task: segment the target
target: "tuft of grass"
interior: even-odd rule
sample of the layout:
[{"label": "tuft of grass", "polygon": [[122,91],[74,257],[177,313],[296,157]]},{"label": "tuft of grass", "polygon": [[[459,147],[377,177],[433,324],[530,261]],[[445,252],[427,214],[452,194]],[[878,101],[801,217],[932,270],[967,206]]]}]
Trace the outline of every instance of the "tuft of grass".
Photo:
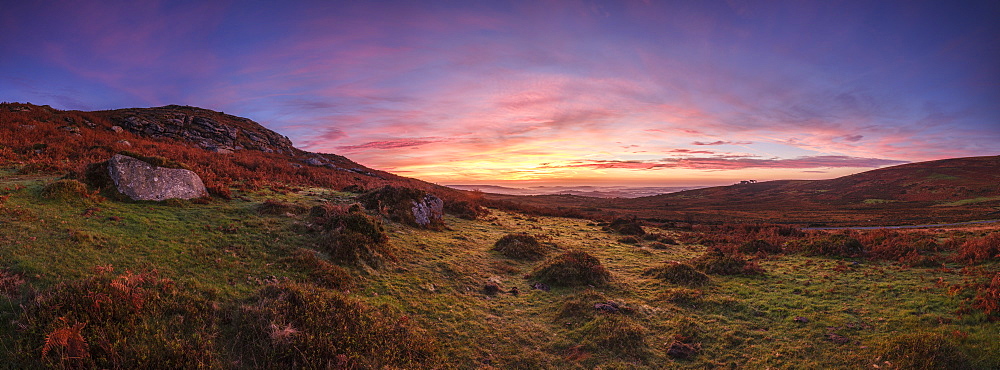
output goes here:
[{"label": "tuft of grass", "polygon": [[691,263],[697,269],[709,274],[730,275],[754,275],[763,273],[763,269],[755,263],[747,260],[741,255],[726,252],[719,248],[711,248],[702,255],[692,260]]},{"label": "tuft of grass", "polygon": [[50,183],[43,188],[41,192],[41,196],[46,199],[56,200],[64,202],[90,202],[92,197],[86,185],[77,180],[69,179],[62,179]]},{"label": "tuft of grass", "polygon": [[606,228],[611,231],[626,235],[635,235],[640,236],[646,234],[646,233],[641,224],[641,222],[634,217],[630,217],[626,218],[615,218]]},{"label": "tuft of grass", "polygon": [[596,317],[579,328],[574,333],[583,347],[594,352],[611,354],[617,358],[622,359],[643,361],[650,355],[646,339],[647,329],[628,316],[617,314],[598,314]]},{"label": "tuft of grass", "polygon": [[925,332],[921,333],[913,333],[896,336],[883,343],[881,347],[881,358],[892,364],[893,368],[906,369],[970,369],[974,368],[968,357],[948,338],[941,334]]},{"label": "tuft of grass", "polygon": [[710,279],[706,274],[696,269],[690,264],[674,261],[670,261],[648,269],[642,275],[650,276],[675,284],[689,286],[699,286],[708,283]]},{"label": "tuft of grass", "polygon": [[610,279],[610,274],[597,258],[584,251],[575,250],[562,253],[545,261],[532,272],[531,277],[537,280],[548,284],[562,286],[593,285],[601,285],[607,283]]},{"label": "tuft of grass", "polygon": [[759,253],[772,254],[781,252],[781,247],[761,239],[753,239],[755,240],[748,241],[740,245],[736,250],[742,253],[753,254]]},{"label": "tuft of grass", "polygon": [[251,301],[240,307],[236,325],[241,334],[236,340],[234,356],[242,363],[251,366],[303,368],[428,368],[438,361],[435,341],[406,316],[398,314],[387,308],[376,308],[348,295],[339,292],[326,290],[307,284],[285,282],[264,286]]},{"label": "tuft of grass", "polygon": [[332,208],[323,221],[323,233],[320,239],[320,248],[330,255],[331,260],[341,263],[364,268],[375,269],[382,267],[385,263],[396,259],[394,251],[390,244],[384,226],[379,218],[364,213],[359,206],[355,205],[346,209],[340,208]]},{"label": "tuft of grass", "polygon": [[318,256],[317,252],[304,248],[300,248],[293,251],[289,256],[284,258],[283,261],[288,263],[294,268],[304,271],[310,282],[320,287],[342,291],[348,291],[356,287],[355,279],[348,270],[327,261]]},{"label": "tuft of grass", "polygon": [[297,204],[279,201],[278,200],[268,199],[256,207],[256,212],[261,215],[274,215],[297,214],[305,213],[309,210],[304,206]]},{"label": "tuft of grass", "polygon": [[516,259],[523,259],[534,260],[544,257],[547,251],[543,246],[534,236],[524,233],[514,233],[505,235],[496,241],[492,249],[509,258]]}]

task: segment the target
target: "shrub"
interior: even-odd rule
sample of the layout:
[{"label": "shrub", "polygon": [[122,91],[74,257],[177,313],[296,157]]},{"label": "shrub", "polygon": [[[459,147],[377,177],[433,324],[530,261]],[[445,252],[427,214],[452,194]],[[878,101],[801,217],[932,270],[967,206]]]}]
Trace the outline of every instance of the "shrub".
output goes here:
[{"label": "shrub", "polygon": [[[221,366],[216,350],[214,338],[218,332],[215,320],[214,302],[210,296],[179,285],[168,279],[158,277],[156,273],[114,273],[112,267],[101,267],[90,277],[58,284],[24,300],[22,311],[15,321],[19,331],[16,342],[20,365],[26,368],[51,367],[124,368],[186,368],[202,366]],[[184,319],[164,319],[176,317]]]},{"label": "shrub", "polygon": [[956,255],[956,259],[963,262],[971,263],[975,263],[993,260],[1000,258],[1000,232],[994,232],[981,237],[968,240],[959,247]]},{"label": "shrub", "polygon": [[642,227],[640,222],[634,217],[627,218],[615,218],[605,229],[625,235],[642,235],[646,234],[645,230]]},{"label": "shrub", "polygon": [[881,358],[893,364],[894,368],[907,369],[971,369],[972,365],[967,356],[954,344],[943,335],[932,333],[913,333],[894,336],[881,346]]},{"label": "shrub", "polygon": [[236,339],[237,356],[242,364],[286,368],[427,368],[437,362],[437,351],[432,337],[427,335],[408,318],[386,308],[376,308],[340,292],[324,290],[308,284],[284,282],[263,287],[249,303],[240,307],[236,325],[241,335]]},{"label": "shrub", "polygon": [[972,303],[973,307],[982,310],[991,321],[1000,318],[1000,271],[993,276],[991,280],[976,287],[976,294],[973,298]]},{"label": "shrub", "polygon": [[346,209],[334,208],[327,214],[323,223],[324,231],[319,243],[322,250],[330,255],[331,260],[341,263],[366,268],[379,268],[387,261],[395,260],[395,256],[381,220],[363,212],[359,206],[355,205]]},{"label": "shrub", "polygon": [[857,257],[863,255],[865,251],[864,246],[856,239],[847,235],[841,234],[836,234],[802,242],[799,248],[801,252],[807,255],[818,256],[845,257]]},{"label": "shrub", "polygon": [[514,234],[508,234],[499,239],[494,245],[492,250],[497,251],[508,258],[519,259],[538,259],[544,256],[547,251],[537,240],[534,236],[523,233],[518,233]]},{"label": "shrub", "polygon": [[569,286],[580,285],[601,285],[610,280],[610,274],[603,266],[597,258],[583,251],[567,251],[544,262],[532,272],[531,277],[542,282],[553,285]]},{"label": "shrub", "polygon": [[649,276],[675,284],[689,286],[698,286],[706,284],[710,278],[704,273],[699,271],[689,264],[675,261],[671,261],[648,269],[642,275]]},{"label": "shrub", "polygon": [[761,239],[755,239],[741,244],[737,249],[738,252],[750,254],[763,253],[767,254],[776,253],[780,253],[781,249],[780,247]]},{"label": "shrub", "polygon": [[63,179],[48,184],[42,189],[41,194],[43,198],[56,200],[66,202],[70,202],[89,201],[93,198],[86,185],[76,180],[68,179]]},{"label": "shrub", "polygon": [[759,266],[752,262],[748,261],[738,254],[728,253],[718,248],[711,248],[704,254],[692,260],[691,263],[697,269],[709,274],[730,275],[737,275],[742,274],[749,275],[760,274],[764,272]]}]

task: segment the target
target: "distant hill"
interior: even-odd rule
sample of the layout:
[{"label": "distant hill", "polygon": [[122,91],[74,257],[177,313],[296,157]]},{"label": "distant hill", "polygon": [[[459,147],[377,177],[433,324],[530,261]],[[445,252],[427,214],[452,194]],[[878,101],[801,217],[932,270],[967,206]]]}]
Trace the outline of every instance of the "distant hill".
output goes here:
[{"label": "distant hill", "polygon": [[963,221],[1000,218],[1000,156],[986,156],[913,163],[873,170],[829,180],[783,180],[705,188],[631,199],[595,199],[567,196],[548,196],[520,197],[491,195],[487,198],[499,203],[521,204],[552,208],[572,208],[589,216],[613,213],[635,215],[646,218],[679,221],[710,222],[759,221],[808,224],[839,225],[909,224],[925,222]]}]

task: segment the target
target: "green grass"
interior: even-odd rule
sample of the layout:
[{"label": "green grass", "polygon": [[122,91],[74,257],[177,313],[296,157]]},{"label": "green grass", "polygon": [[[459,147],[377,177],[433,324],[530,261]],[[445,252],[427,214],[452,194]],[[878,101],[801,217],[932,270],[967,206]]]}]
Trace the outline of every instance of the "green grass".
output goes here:
[{"label": "green grass", "polygon": [[897,200],[881,199],[866,199],[861,203],[869,205],[884,204],[897,202]]},{"label": "green grass", "polygon": [[[606,232],[585,220],[525,216],[497,211],[478,221],[445,216],[446,229],[435,231],[386,222],[385,227],[397,260],[377,269],[330,265],[310,215],[258,211],[266,199],[309,207],[325,202],[352,203],[351,194],[316,188],[283,195],[269,192],[237,194],[232,201],[216,200],[208,204],[104,201],[98,204],[69,203],[42,198],[41,190],[57,178],[16,176],[8,171],[0,177],[0,267],[23,275],[32,289],[43,290],[91,276],[95,266],[113,265],[116,271],[157,271],[159,277],[174,280],[214,313],[201,319],[215,335],[210,357],[219,364],[253,360],[287,364],[299,363],[279,351],[282,342],[266,332],[269,323],[295,328],[304,335],[321,335],[304,329],[310,325],[281,311],[253,311],[264,302],[281,298],[272,288],[281,284],[318,284],[328,275],[328,284],[294,288],[311,298],[347,302],[377,327],[360,333],[396,333],[404,344],[411,338],[433,338],[433,347],[385,347],[386,359],[373,358],[384,344],[347,347],[342,358],[331,352],[339,343],[298,342],[332,365],[341,359],[354,364],[407,364],[406,353],[418,353],[426,367],[569,368],[698,368],[732,366],[748,368],[871,368],[885,352],[899,347],[893,340],[903,335],[925,335],[942,348],[954,348],[979,368],[1000,368],[1000,325],[975,312],[959,313],[963,296],[948,294],[948,286],[968,283],[972,278],[953,269],[906,268],[892,263],[795,255],[760,256],[753,259],[765,273],[756,275],[712,275],[706,284],[678,285],[646,271],[670,261],[688,262],[706,253],[707,247],[695,244],[661,245],[619,243],[620,235]],[[581,250],[597,258],[611,274],[609,283],[598,286],[552,286],[550,292],[531,288],[529,276],[544,260],[507,258],[492,249],[498,239],[517,232],[534,235],[556,255],[566,251]],[[18,301],[0,296],[0,361],[15,367],[41,357],[41,353],[11,353],[18,348],[42,348],[42,343],[21,343],[11,321],[22,314]],[[700,344],[700,352],[688,359],[675,359],[666,354],[671,342]],[[594,305],[612,303],[622,308],[617,313],[594,310]],[[487,282],[498,284],[502,293],[489,296],[482,291]],[[674,231],[649,228],[651,232],[681,240]],[[978,265],[976,270],[997,271],[996,261]],[[92,348],[99,342],[84,330]],[[846,337],[846,344],[829,339]]]},{"label": "green grass", "polygon": [[960,206],[978,203],[994,201],[1000,200],[1000,196],[993,197],[981,197],[965,199],[952,202],[944,203],[936,205],[938,206],[949,207],[956,206]]}]

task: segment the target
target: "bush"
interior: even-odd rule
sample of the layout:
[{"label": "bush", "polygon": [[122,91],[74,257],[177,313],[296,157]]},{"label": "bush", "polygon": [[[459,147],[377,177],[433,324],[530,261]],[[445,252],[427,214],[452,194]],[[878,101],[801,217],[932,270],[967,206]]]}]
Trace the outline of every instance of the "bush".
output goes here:
[{"label": "bush", "polygon": [[968,240],[959,247],[956,256],[957,260],[968,263],[976,263],[983,262],[1000,258],[1000,232],[994,232],[981,237]]},{"label": "bush", "polygon": [[603,267],[598,259],[583,251],[569,251],[551,258],[543,263],[532,272],[531,277],[542,282],[552,285],[568,286],[583,285],[602,285],[610,280],[610,273]]},{"label": "bush", "polygon": [[432,337],[427,335],[408,318],[386,308],[376,308],[343,293],[321,289],[311,285],[286,282],[264,286],[248,304],[240,308],[236,324],[240,333],[233,348],[240,352],[236,354],[242,364],[278,368],[427,368],[437,362],[437,351]]},{"label": "bush", "polygon": [[737,275],[741,274],[748,275],[760,274],[764,272],[759,266],[752,262],[745,259],[739,255],[725,252],[721,249],[717,248],[711,248],[704,254],[692,260],[691,263],[697,269],[709,274],[730,275]]},{"label": "bush", "polygon": [[330,255],[330,259],[336,262],[366,268],[379,269],[385,262],[395,260],[394,252],[390,246],[388,236],[380,219],[364,213],[359,206],[355,205],[346,209],[340,208],[331,208],[323,221],[323,234],[320,240],[320,246],[322,250]]},{"label": "bush", "polygon": [[216,350],[215,338],[218,332],[215,309],[216,304],[210,296],[194,291],[151,273],[114,273],[112,267],[100,267],[92,277],[61,283],[24,300],[22,311],[15,321],[18,332],[15,351],[23,368],[58,367],[117,368],[187,368],[203,366],[214,367],[221,366]]},{"label": "bush", "polygon": [[800,251],[806,255],[817,256],[846,257],[856,257],[861,256],[865,253],[865,249],[861,242],[854,238],[843,234],[835,234],[811,240],[808,240],[800,244]]},{"label": "bush", "polygon": [[769,254],[776,253],[780,253],[781,249],[780,247],[761,239],[756,239],[744,243],[739,246],[737,250],[742,253],[752,254],[761,253]]},{"label": "bush", "polygon": [[979,284],[976,288],[976,294],[973,298],[972,303],[973,307],[982,310],[990,320],[1000,319],[1000,272],[994,274],[991,280],[985,283]]},{"label": "bush", "polygon": [[907,369],[969,369],[973,368],[969,359],[957,346],[941,334],[929,333],[912,333],[893,337],[888,342],[883,344],[881,350],[881,358],[893,364],[894,368]]},{"label": "bush", "polygon": [[704,273],[699,271],[689,264],[675,261],[671,261],[651,268],[644,271],[643,275],[649,276],[675,284],[689,286],[698,286],[706,284],[710,278]]},{"label": "bush", "polygon": [[523,233],[518,233],[514,234],[508,234],[499,239],[494,245],[492,250],[497,251],[508,258],[517,259],[528,259],[532,260],[541,258],[546,254],[546,250],[537,240],[534,236]]}]

